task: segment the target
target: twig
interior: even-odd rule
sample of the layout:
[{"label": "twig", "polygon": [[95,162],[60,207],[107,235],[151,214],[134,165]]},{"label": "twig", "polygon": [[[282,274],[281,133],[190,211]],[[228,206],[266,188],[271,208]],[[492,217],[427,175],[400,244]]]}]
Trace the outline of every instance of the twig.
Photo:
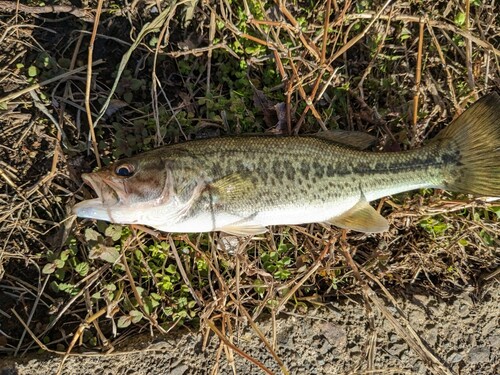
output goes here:
[{"label": "twig", "polygon": [[[207,53],[207,70],[206,89],[206,93],[207,97],[210,95],[211,91],[211,79],[212,57],[212,49],[209,49]],[[215,10],[211,9],[210,17],[209,38],[209,46],[212,46],[215,35],[216,27],[216,15]]]},{"label": "twig", "polygon": [[419,26],[419,36],[418,49],[416,71],[416,77],[414,97],[413,104],[413,116],[412,120],[413,132],[413,144],[417,143],[417,130],[418,114],[419,94],[421,81],[422,63],[422,56],[424,33],[424,28],[425,24],[424,19],[421,19]]},{"label": "twig", "polygon": [[30,14],[64,13],[68,13],[86,22],[92,23],[94,22],[94,18],[90,11],[86,9],[76,8],[78,7],[67,5],[56,5],[34,6],[30,6],[22,4],[17,1],[0,1],[0,7],[3,11],[12,12],[12,11]]},{"label": "twig", "polygon": [[125,248],[122,254],[121,264],[124,266],[127,277],[134,296],[144,315],[154,327],[158,329],[163,335],[167,333],[158,323],[155,317],[148,313],[141,295],[138,290],[135,284],[134,278],[130,270],[125,254]]},{"label": "twig", "polygon": [[[385,45],[385,41],[390,30],[391,18],[388,19],[385,30],[374,54],[370,62],[362,75],[357,87],[360,93],[360,99],[365,100],[363,85],[365,80],[368,76],[374,67],[377,63],[377,59],[382,49]],[[389,15],[391,16],[393,11],[393,7],[392,6]]]},{"label": "twig", "polygon": [[96,20],[94,24],[93,30],[89,44],[88,51],[88,61],[87,80],[85,90],[85,105],[91,140],[95,157],[96,159],[97,165],[100,169],[101,164],[98,147],[94,129],[94,123],[92,119],[92,114],[90,106],[90,95],[92,80],[92,71],[93,49],[97,32],[100,17],[102,10],[103,0],[98,0],[97,8],[96,13]]},{"label": "twig", "polygon": [[[84,323],[81,323],[74,335],[74,336],[70,344],[59,365],[57,370],[56,375],[60,375],[63,369],[63,365],[71,352],[72,349],[84,331],[88,326],[90,324],[100,317],[108,312],[108,306],[102,308],[97,312],[85,319]],[[119,310],[117,306],[116,306],[111,309],[111,316]]]},{"label": "twig", "polygon": [[[386,307],[383,301],[377,296],[375,292],[362,277],[359,269],[347,249],[342,249],[344,255],[356,278],[362,286],[364,296],[370,299],[381,314],[391,323],[398,335],[406,341],[406,342],[424,362],[429,363],[431,367],[430,369],[433,373],[441,375],[453,375],[431,351],[427,349],[426,344],[416,333],[399,309],[398,310],[400,318],[405,323],[403,327],[396,318]],[[377,278],[363,268],[360,270],[374,281],[375,281],[388,297],[396,308],[398,308],[392,296]],[[345,237],[345,230],[343,230],[343,237]]]},{"label": "twig", "polygon": [[247,354],[240,349],[229,341],[215,326],[213,322],[207,319],[207,323],[212,331],[229,347],[236,352],[241,356],[246,359],[250,362],[258,366],[261,370],[270,375],[274,375],[274,373],[270,370],[261,362]]},{"label": "twig", "polygon": [[363,287],[366,291],[367,295],[381,313],[392,325],[399,336],[403,338],[410,347],[420,357],[422,361],[429,363],[431,367],[429,370],[436,374],[445,375],[452,375],[453,373],[427,348],[428,344],[424,340],[420,338],[411,325],[409,321],[405,318],[405,314],[400,310],[391,294],[377,278],[365,269],[360,270],[371,279],[376,282],[398,312],[399,318],[403,323],[403,325],[400,324],[397,319],[387,308],[382,299],[380,299],[369,285],[366,282]]},{"label": "twig", "polygon": [[315,273],[321,264],[321,262],[326,255],[335,243],[337,239],[333,239],[328,241],[323,250],[316,260],[314,264],[302,278],[297,282],[293,286],[288,292],[281,300],[276,308],[276,311],[280,312],[284,306],[287,302],[306,281]]},{"label": "twig", "polygon": [[196,302],[200,307],[204,305],[195,291],[186,273],[179,255],[174,242],[171,236],[169,236],[169,240],[170,248],[173,254],[179,269],[179,271],[183,279],[185,284],[187,285],[190,292]]},{"label": "twig", "polygon": [[313,56],[316,60],[320,61],[320,54],[317,47],[301,32],[299,23],[288,10],[285,5],[285,0],[274,0],[278,5],[279,9],[292,25],[298,34],[300,39],[304,46]]},{"label": "twig", "polygon": [[[231,291],[227,290],[223,293],[230,298],[247,319],[247,320],[252,328],[257,334],[271,354],[276,361],[279,365],[282,371],[286,375],[290,374],[282,360],[279,357],[260,329],[257,326],[251,316],[241,303],[241,301],[236,298]],[[221,286],[225,285],[224,281],[218,269],[214,267],[210,259],[203,252],[199,252],[200,256],[205,260],[215,274],[219,281]],[[208,323],[213,325],[213,323],[207,319]]]},{"label": "twig", "polygon": [[181,1],[170,5],[166,8],[152,21],[144,26],[139,33],[135,41],[123,56],[118,67],[117,73],[112,87],[97,117],[94,122],[95,126],[98,122],[105,114],[113,96],[117,88],[123,72],[125,69],[133,53],[147,35],[153,32],[157,32],[162,26],[166,22],[175,14],[175,11],[178,6],[183,4],[187,1]]},{"label": "twig", "polygon": [[[48,85],[54,82],[61,81],[65,79],[69,79],[72,76],[83,71],[87,70],[87,66],[84,66],[71,70],[46,80],[39,83],[34,84],[21,90],[12,93],[0,99],[0,103],[7,102],[32,91]],[[96,66],[101,64],[105,61],[102,58],[93,62],[92,66]]]},{"label": "twig", "polygon": [[[444,30],[452,31],[454,33],[460,35],[465,38],[486,49],[492,51],[495,55],[500,56],[500,50],[494,47],[491,43],[484,41],[467,31],[463,30],[452,24],[446,23],[439,21],[431,20],[427,20],[428,24],[432,27]],[[369,12],[364,13],[346,15],[346,20],[369,19],[375,19],[386,20],[390,17],[387,15],[376,14]],[[392,17],[392,22],[400,21],[407,22],[420,23],[421,17],[417,16],[405,15],[397,15]]]},{"label": "twig", "polygon": [[[427,29],[432,39],[444,68],[446,73],[448,89],[449,89],[453,104],[455,109],[458,109],[459,107],[456,97],[455,90],[453,83],[451,72],[449,67],[444,56],[444,54],[437,38],[432,27],[431,27],[427,21]],[[486,78],[488,76],[486,73]]]},{"label": "twig", "polygon": [[329,21],[331,9],[331,0],[326,0],[326,11],[324,15],[325,20],[324,21],[324,26],[323,37],[321,54],[320,63],[321,65],[325,63],[326,57],[326,50],[328,39],[328,35]]},{"label": "twig", "polygon": [[[300,81],[298,81],[297,86],[299,90],[299,93],[307,105],[307,108],[309,108],[320,125],[324,131],[328,131],[319,113],[316,109],[314,105],[311,97],[307,95]],[[290,65],[292,68],[294,75],[298,79],[299,75],[298,71],[291,57],[290,58]],[[297,134],[300,128],[298,124],[293,131]]]},{"label": "twig", "polygon": [[[33,318],[35,312],[38,306],[40,299],[40,298],[44,291],[49,279],[48,275],[45,279],[41,287],[39,283],[39,289],[36,297],[30,312],[26,325],[29,326]],[[14,353],[14,356],[18,356],[17,355],[20,349],[26,333],[28,331],[24,330],[19,340],[18,344]],[[41,271],[40,270],[37,266],[39,272]],[[40,284],[40,279],[39,282]]]},{"label": "twig", "polygon": [[[466,39],[465,42],[466,58],[466,62],[468,77],[468,83],[472,91],[476,93],[476,100],[478,99],[475,87],[475,83],[472,66],[472,43],[470,39]],[[468,33],[470,30],[470,0],[466,0],[465,3],[466,12],[465,13],[465,29]]]},{"label": "twig", "polygon": [[342,47],[329,59],[330,63],[334,61],[348,50],[355,44],[364,37],[378,19],[382,19],[382,14],[392,1],[393,0],[387,0],[382,7],[377,13],[378,14],[373,15],[371,20],[362,32],[351,39]]}]

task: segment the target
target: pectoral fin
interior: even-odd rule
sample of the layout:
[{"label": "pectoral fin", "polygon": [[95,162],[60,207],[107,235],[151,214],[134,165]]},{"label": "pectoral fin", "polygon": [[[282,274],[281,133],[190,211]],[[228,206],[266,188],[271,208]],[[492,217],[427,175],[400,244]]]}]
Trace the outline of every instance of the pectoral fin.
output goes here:
[{"label": "pectoral fin", "polygon": [[267,228],[257,225],[251,225],[237,224],[233,225],[230,225],[223,227],[217,229],[229,234],[237,236],[250,236],[260,234],[267,232]]},{"label": "pectoral fin", "polygon": [[211,183],[210,187],[212,191],[218,198],[222,202],[226,202],[243,199],[241,198],[246,197],[255,191],[255,187],[250,177],[250,172],[235,172]]},{"label": "pectoral fin", "polygon": [[332,218],[328,221],[332,224],[339,227],[367,233],[377,233],[387,231],[389,227],[387,220],[383,217],[364,199],[360,201],[348,211],[337,217]]},{"label": "pectoral fin", "polygon": [[354,131],[348,131],[337,129],[338,130],[321,131],[315,134],[317,137],[325,139],[348,146],[352,148],[363,150],[369,147],[374,145],[376,141],[376,137],[373,136],[366,133]]}]

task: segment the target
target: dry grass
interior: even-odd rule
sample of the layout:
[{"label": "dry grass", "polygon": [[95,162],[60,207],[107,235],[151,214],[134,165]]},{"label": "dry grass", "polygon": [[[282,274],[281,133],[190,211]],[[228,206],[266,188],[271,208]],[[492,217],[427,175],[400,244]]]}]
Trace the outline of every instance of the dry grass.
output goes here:
[{"label": "dry grass", "polygon": [[[218,335],[222,343],[216,357],[242,355],[266,372],[272,373],[236,345],[241,328],[249,324],[283,371],[288,371],[276,351],[275,337],[265,337],[253,322],[263,315],[274,319],[283,310],[301,313],[339,297],[361,293],[372,308],[380,311],[394,324],[395,330],[422,358],[433,373],[445,374],[450,372],[422,343],[402,314],[397,319],[385,306],[395,293],[409,287],[447,297],[468,287],[478,288],[498,277],[499,217],[498,202],[451,195],[442,191],[424,191],[383,199],[378,206],[391,223],[390,231],[380,235],[349,234],[324,225],[272,229],[270,234],[231,245],[228,253],[220,234],[168,235],[161,239],[138,228],[114,228],[68,217],[72,205],[90,193],[80,187],[79,173],[118,158],[165,143],[201,136],[264,131],[294,134],[335,127],[372,133],[380,140],[377,149],[394,150],[420,146],[482,94],[500,88],[500,52],[495,41],[500,31],[493,2],[457,4],[427,1],[401,4],[326,0],[312,5],[280,2],[185,2],[159,11],[153,3],[134,2],[118,11],[99,0],[94,9],[47,9],[44,16],[37,7],[5,7],[0,21],[0,77],[2,81],[0,146],[0,314],[7,319],[0,332],[0,352],[14,356],[39,347],[67,356],[83,347],[109,353],[127,330],[150,329],[164,333],[183,325]],[[364,370],[375,370],[369,360]],[[85,262],[87,273],[76,267]],[[168,288],[163,275],[171,275]],[[109,261],[115,247],[120,251]]]}]

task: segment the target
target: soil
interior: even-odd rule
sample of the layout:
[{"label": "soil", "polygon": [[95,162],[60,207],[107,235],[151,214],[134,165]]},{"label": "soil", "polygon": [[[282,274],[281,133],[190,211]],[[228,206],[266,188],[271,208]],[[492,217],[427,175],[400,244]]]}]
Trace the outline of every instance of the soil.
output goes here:
[{"label": "soil", "polygon": [[[371,313],[367,312],[362,297],[341,300],[303,314],[288,314],[276,319],[274,325],[271,317],[258,323],[269,342],[275,342],[277,356],[282,359],[290,374],[499,374],[499,362],[500,334],[498,310],[500,299],[498,283],[494,282],[479,296],[471,291],[446,301],[433,296],[406,292],[406,296],[396,297],[397,304],[424,345],[435,356],[437,365],[422,357],[409,346],[407,336],[397,330],[391,320],[374,306]],[[179,375],[217,373],[222,374],[260,374],[264,372],[256,366],[222,345],[217,336],[210,335],[205,347],[203,333],[186,333],[173,336],[134,336],[127,339],[124,346],[107,355],[87,356],[80,355],[71,356],[65,361],[62,374],[166,374]],[[0,361],[0,375],[55,374],[62,356],[29,355],[19,359],[4,359]],[[248,327],[241,329],[238,337],[233,337],[233,343],[244,352],[261,362],[274,373],[281,372],[278,364],[252,329]],[[385,300],[384,304],[391,318],[397,316],[397,309]],[[407,326],[402,329],[408,333]]]}]

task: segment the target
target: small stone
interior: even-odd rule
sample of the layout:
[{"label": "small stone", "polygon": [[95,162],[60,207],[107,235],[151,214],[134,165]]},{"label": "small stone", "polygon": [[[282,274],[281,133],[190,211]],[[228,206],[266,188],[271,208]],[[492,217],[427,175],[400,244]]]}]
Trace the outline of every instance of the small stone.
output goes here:
[{"label": "small stone", "polygon": [[398,335],[396,334],[389,334],[389,341],[390,343],[394,343],[396,342],[400,339]]},{"label": "small stone", "polygon": [[490,319],[484,326],[482,329],[482,336],[485,337],[489,335],[492,332],[497,329],[498,325],[497,324],[497,320],[495,319]]},{"label": "small stone", "polygon": [[481,346],[479,347],[475,347],[470,350],[468,354],[469,359],[470,363],[476,364],[479,363],[484,363],[489,362],[490,352],[490,348],[488,347]]},{"label": "small stone", "polygon": [[495,349],[499,349],[500,347],[500,335],[492,335],[488,340],[491,346],[495,348]]},{"label": "small stone", "polygon": [[438,336],[438,332],[437,328],[433,326],[432,328],[428,328],[428,330],[426,326],[425,337],[428,345],[429,345],[433,347],[437,344]]},{"label": "small stone", "polygon": [[464,357],[462,354],[454,351],[448,356],[447,361],[450,363],[456,363],[461,361]]},{"label": "small stone", "polygon": [[240,245],[240,237],[230,235],[220,236],[217,246],[218,249],[224,251],[230,255],[235,255]]},{"label": "small stone", "polygon": [[325,323],[320,326],[323,335],[331,346],[333,346],[339,351],[343,351],[347,343],[347,334],[345,330],[341,326],[330,323]]},{"label": "small stone", "polygon": [[415,310],[411,312],[409,316],[409,321],[413,326],[413,324],[422,325],[426,322],[428,321],[428,319],[425,313],[419,310]]},{"label": "small stone", "polygon": [[395,356],[399,357],[403,351],[404,351],[407,349],[407,345],[405,343],[401,343],[397,344],[397,343],[390,346],[387,351],[392,355]]},{"label": "small stone", "polygon": [[175,369],[170,370],[170,375],[183,375],[187,372],[188,368],[189,367],[184,364],[181,364],[181,365],[174,368]]},{"label": "small stone", "polygon": [[470,309],[473,304],[471,300],[467,295],[463,295],[462,298],[455,300],[453,303],[454,310],[458,313],[459,316],[463,318],[467,317],[470,313]]},{"label": "small stone", "polygon": [[418,294],[416,294],[412,296],[417,302],[424,306],[425,306],[429,303],[430,299],[430,297],[426,295]]},{"label": "small stone", "polygon": [[412,369],[412,373],[416,375],[425,375],[427,372],[427,366],[423,363],[421,361],[417,361],[413,366]]}]

